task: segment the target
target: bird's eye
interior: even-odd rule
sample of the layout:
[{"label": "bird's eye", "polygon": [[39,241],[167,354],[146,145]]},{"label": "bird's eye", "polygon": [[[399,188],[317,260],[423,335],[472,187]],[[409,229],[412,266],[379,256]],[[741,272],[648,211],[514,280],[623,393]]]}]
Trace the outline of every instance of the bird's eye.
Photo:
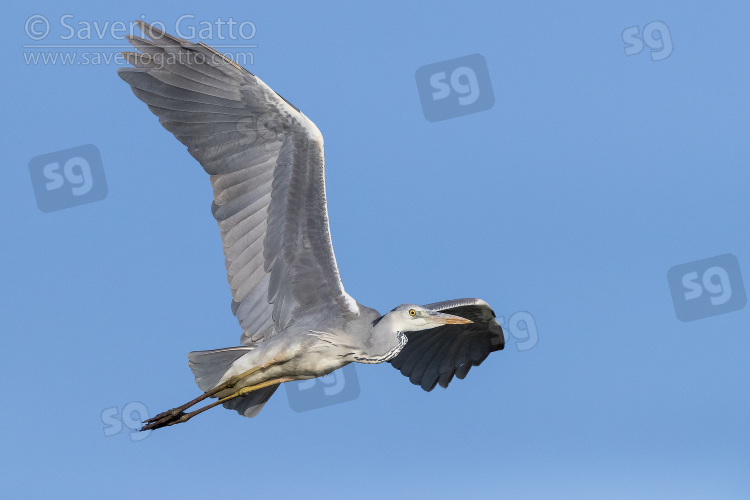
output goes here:
[{"label": "bird's eye", "polygon": [[413,317],[416,316],[416,311],[414,309],[410,309],[409,311],[409,315]]}]

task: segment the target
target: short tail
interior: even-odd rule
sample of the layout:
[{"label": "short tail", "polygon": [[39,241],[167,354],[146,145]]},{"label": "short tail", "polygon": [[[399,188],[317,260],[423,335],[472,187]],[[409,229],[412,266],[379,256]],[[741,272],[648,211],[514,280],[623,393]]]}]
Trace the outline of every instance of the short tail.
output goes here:
[{"label": "short tail", "polygon": [[[205,392],[214,388],[237,359],[254,349],[253,345],[203,351],[196,351],[189,353],[189,365],[195,377],[196,384]],[[228,409],[234,409],[240,414],[247,417],[253,417],[259,413],[262,408],[280,385],[275,385],[260,389],[249,394],[226,402],[223,406]]]},{"label": "short tail", "polygon": [[206,392],[215,387],[237,359],[254,349],[254,346],[243,346],[204,351],[195,351],[189,353],[189,365],[195,377],[195,380],[200,389]]}]

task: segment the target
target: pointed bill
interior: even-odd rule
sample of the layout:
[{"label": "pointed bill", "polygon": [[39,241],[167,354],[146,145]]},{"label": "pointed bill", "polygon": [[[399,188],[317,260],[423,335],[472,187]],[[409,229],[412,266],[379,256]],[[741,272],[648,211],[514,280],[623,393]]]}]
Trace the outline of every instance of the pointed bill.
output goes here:
[{"label": "pointed bill", "polygon": [[437,325],[450,324],[468,324],[473,323],[472,321],[462,317],[449,314],[442,313],[434,311],[429,311],[427,318],[428,321],[433,322]]}]

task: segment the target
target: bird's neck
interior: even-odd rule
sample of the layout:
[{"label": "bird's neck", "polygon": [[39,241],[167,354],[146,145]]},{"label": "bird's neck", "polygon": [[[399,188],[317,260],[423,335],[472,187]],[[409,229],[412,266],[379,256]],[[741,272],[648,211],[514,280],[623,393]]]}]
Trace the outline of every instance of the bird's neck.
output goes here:
[{"label": "bird's neck", "polygon": [[358,362],[363,363],[374,364],[389,361],[398,355],[408,340],[405,334],[399,330],[390,317],[387,315],[379,320],[372,327],[369,338],[363,343],[359,347],[353,354],[353,359]]},{"label": "bird's neck", "polygon": [[[403,332],[397,331],[395,333],[396,343],[388,350],[384,352],[383,349],[378,345],[371,345],[365,350],[361,350],[353,355],[353,359],[358,362],[368,364],[376,364],[389,361],[398,355],[406,344],[408,339]],[[382,352],[384,353],[380,354],[377,352]]]}]

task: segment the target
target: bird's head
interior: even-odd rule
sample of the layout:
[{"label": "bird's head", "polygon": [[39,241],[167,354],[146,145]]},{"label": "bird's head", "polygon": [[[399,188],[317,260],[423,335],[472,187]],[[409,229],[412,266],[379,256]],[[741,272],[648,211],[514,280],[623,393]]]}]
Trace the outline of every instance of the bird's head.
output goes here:
[{"label": "bird's head", "polygon": [[389,312],[380,319],[387,323],[389,327],[396,331],[405,332],[419,331],[433,328],[449,324],[468,324],[473,322],[469,320],[458,316],[443,313],[425,308],[421,306],[413,304],[402,304]]},{"label": "bird's head", "polygon": [[372,322],[372,334],[368,342],[364,345],[357,345],[353,350],[354,360],[363,363],[379,363],[391,360],[396,357],[409,340],[404,332],[414,332],[451,324],[467,324],[473,322],[461,317],[438,312],[413,304],[402,304]]}]

